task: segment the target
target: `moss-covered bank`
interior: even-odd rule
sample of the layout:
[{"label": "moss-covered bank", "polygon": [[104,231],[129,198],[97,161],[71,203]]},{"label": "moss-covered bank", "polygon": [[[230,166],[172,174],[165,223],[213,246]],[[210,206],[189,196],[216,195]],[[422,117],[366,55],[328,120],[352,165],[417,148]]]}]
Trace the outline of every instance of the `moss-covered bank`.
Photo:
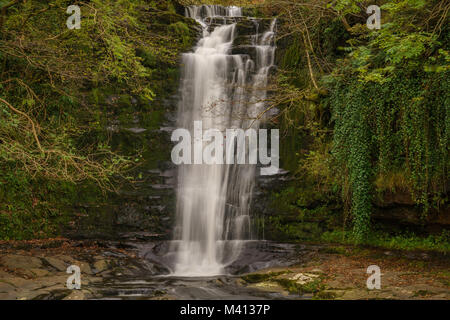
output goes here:
[{"label": "moss-covered bank", "polygon": [[[194,20],[183,18],[183,8],[175,1],[92,1],[81,6],[82,17],[81,30],[68,30],[66,26],[66,9],[72,2],[59,0],[50,3],[46,1],[18,2],[2,13],[0,48],[0,84],[1,96],[9,105],[0,102],[0,239],[25,239],[55,236],[67,231],[74,236],[92,235],[109,236],[118,228],[129,229],[127,223],[120,225],[121,215],[133,206],[148,207],[149,195],[139,186],[161,183],[161,176],[149,177],[148,171],[164,168],[164,162],[170,159],[167,143],[167,134],[159,128],[167,125],[166,116],[174,112],[175,104],[170,98],[177,91],[180,54],[192,47],[197,38],[199,29]],[[148,227],[156,232],[160,224],[157,215],[152,218],[153,211],[149,209],[147,219],[135,221],[135,229]],[[155,201],[154,206],[162,205]]]},{"label": "moss-covered bank", "polygon": [[363,242],[377,245],[407,248],[407,242],[429,249],[448,250],[450,215],[448,198],[449,168],[448,59],[449,41],[447,29],[442,23],[448,13],[436,6],[439,1],[423,2],[397,1],[393,3],[380,1],[383,12],[383,25],[380,31],[371,31],[365,26],[367,1],[339,1],[327,6],[324,1],[304,2],[271,0],[250,10],[259,15],[278,17],[277,63],[278,69],[272,92],[272,103],[281,111],[272,123],[281,129],[280,161],[283,168],[290,171],[291,181],[280,184],[268,192],[264,223],[266,238],[281,240]]}]

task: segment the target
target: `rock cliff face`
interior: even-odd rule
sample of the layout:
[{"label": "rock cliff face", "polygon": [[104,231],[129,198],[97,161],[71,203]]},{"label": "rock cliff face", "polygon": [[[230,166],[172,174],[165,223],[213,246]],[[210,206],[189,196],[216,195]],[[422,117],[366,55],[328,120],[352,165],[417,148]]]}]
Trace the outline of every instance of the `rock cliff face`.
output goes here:
[{"label": "rock cliff face", "polygon": [[450,228],[450,209],[443,207],[438,209],[432,207],[425,217],[421,217],[420,208],[416,205],[409,192],[401,191],[395,192],[385,192],[379,195],[375,202],[375,210],[373,213],[373,218],[386,224],[391,224],[403,226],[421,227],[428,233],[440,233],[442,230]]},{"label": "rock cliff face", "polygon": [[[179,71],[161,65],[161,72],[165,77],[161,77],[161,92],[152,103],[151,112],[143,111],[137,114],[135,110],[146,110],[146,106],[141,106],[139,101],[132,96],[116,95],[113,90],[105,91],[101,96],[106,109],[127,111],[118,113],[122,116],[112,117],[106,130],[111,136],[113,148],[117,150],[128,151],[129,155],[142,149],[143,163],[130,173],[137,181],[131,185],[126,183],[120,187],[117,195],[111,195],[105,204],[96,202],[88,203],[79,203],[77,207],[84,213],[76,216],[70,227],[65,229],[64,234],[72,238],[141,239],[170,238],[174,223],[175,203],[176,169],[169,158],[173,144],[170,140],[170,135],[176,124],[176,112],[179,99]],[[236,35],[230,53],[242,55],[243,59],[257,60],[256,37],[261,37],[270,27],[272,19],[244,17],[235,17],[215,18],[207,18],[211,29],[223,24],[223,19],[231,19],[230,23],[236,23]],[[158,21],[153,21],[148,27],[159,33],[180,21],[189,27],[188,40],[192,48],[201,36],[201,29],[195,21],[178,14],[184,11],[178,6],[175,11],[164,11],[158,14]],[[261,203],[263,198],[268,198],[268,193],[256,192],[256,203]],[[254,210],[257,217],[259,210]]]}]

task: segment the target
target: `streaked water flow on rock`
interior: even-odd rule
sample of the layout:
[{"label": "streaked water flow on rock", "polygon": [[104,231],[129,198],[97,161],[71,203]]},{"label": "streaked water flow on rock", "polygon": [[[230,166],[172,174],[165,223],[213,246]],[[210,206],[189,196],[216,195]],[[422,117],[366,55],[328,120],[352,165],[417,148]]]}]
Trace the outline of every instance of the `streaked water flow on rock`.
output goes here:
[{"label": "streaked water flow on rock", "polygon": [[[189,129],[193,135],[194,121],[202,121],[204,130],[214,128],[223,131],[228,128],[258,128],[260,124],[258,117],[265,108],[266,89],[269,72],[274,63],[275,46],[274,42],[275,20],[268,26],[261,25],[259,20],[243,17],[241,9],[237,7],[207,6],[187,6],[185,15],[197,20],[203,29],[203,35],[193,52],[184,54],[178,118],[178,127]],[[216,165],[194,164],[180,166],[178,174],[177,203],[177,221],[174,234],[173,249],[176,254],[173,274],[179,276],[210,276],[224,273],[224,267],[234,261],[239,255],[244,240],[253,239],[249,209],[255,181],[255,165]],[[250,21],[255,26],[249,46],[256,54],[233,54],[233,42],[240,35],[239,21]]]}]

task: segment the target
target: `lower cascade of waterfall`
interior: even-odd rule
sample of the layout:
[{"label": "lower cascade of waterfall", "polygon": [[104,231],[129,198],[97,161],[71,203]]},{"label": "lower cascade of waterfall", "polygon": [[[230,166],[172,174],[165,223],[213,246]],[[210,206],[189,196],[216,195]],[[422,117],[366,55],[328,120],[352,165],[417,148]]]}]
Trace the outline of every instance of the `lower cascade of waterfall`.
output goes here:
[{"label": "lower cascade of waterfall", "polygon": [[[242,11],[239,7],[205,6],[187,6],[185,15],[194,19],[203,27],[203,35],[193,51],[183,56],[178,119],[178,127],[194,131],[194,121],[202,121],[202,130],[217,129],[224,133],[227,128],[259,128],[261,120],[258,115],[264,112],[269,72],[274,65],[275,43],[274,35],[276,20],[250,18],[242,16]],[[177,220],[174,232],[173,251],[175,255],[175,263],[172,273],[177,276],[209,276],[223,274],[226,266],[236,260],[240,253],[244,241],[255,239],[249,210],[255,181],[256,164],[182,164],[178,169],[177,206]]]}]

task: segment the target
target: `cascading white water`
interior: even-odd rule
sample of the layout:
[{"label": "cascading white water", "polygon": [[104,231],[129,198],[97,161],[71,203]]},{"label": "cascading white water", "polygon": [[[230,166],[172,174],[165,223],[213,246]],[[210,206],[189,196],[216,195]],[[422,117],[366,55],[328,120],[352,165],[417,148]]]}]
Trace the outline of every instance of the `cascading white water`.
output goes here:
[{"label": "cascading white water", "polygon": [[[212,6],[192,6],[186,8],[186,15],[197,20],[203,28],[203,36],[192,53],[188,53],[183,56],[183,73],[181,85],[181,99],[179,105],[178,126],[194,131],[194,121],[202,120],[203,130],[214,128],[224,132],[228,128],[259,128],[259,120],[255,119],[265,107],[266,89],[269,71],[274,64],[274,31],[276,20],[261,36],[257,27],[251,45],[256,51],[256,62],[245,54],[231,54],[234,39],[240,34],[236,21],[243,19],[240,7]],[[178,174],[177,203],[177,224],[174,232],[176,257],[173,274],[180,276],[206,276],[222,274],[226,265],[234,261],[239,254],[243,240],[252,239],[250,222],[249,209],[255,177],[255,165],[220,165],[195,164],[180,166]],[[258,27],[258,20],[253,21]]]}]

